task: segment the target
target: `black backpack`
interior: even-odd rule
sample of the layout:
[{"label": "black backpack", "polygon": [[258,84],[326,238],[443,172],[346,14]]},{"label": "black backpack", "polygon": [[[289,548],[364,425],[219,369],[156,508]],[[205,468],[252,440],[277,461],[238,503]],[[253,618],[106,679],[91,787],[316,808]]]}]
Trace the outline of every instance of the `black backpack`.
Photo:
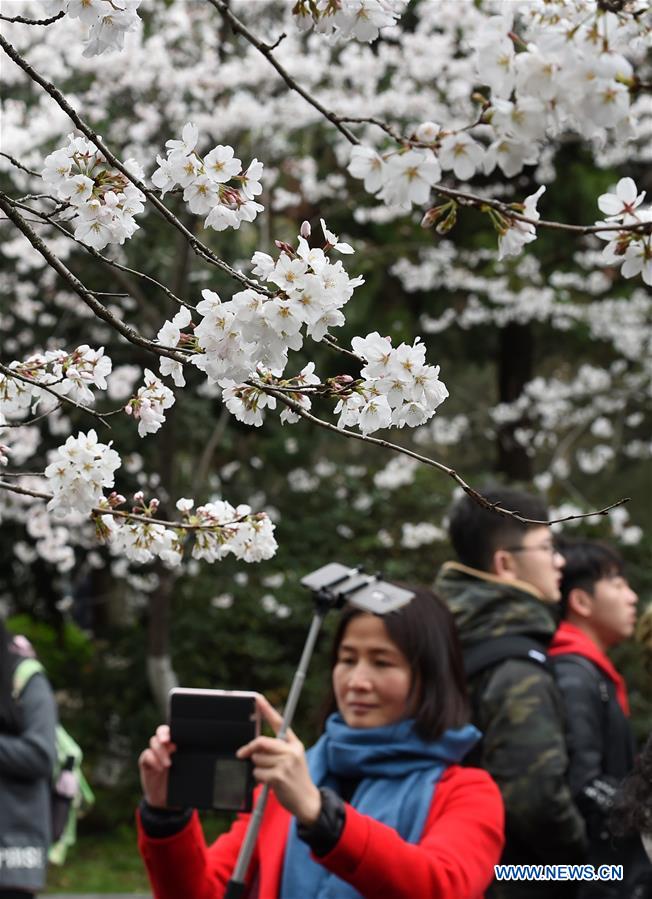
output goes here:
[{"label": "black backpack", "polygon": [[517,635],[506,635],[487,639],[467,647],[463,652],[464,670],[468,681],[485,670],[503,661],[510,659],[520,659],[532,662],[550,669],[545,645],[532,637]]},{"label": "black backpack", "polygon": [[[472,719],[475,723],[480,720],[479,713],[479,706],[484,689],[494,667],[501,662],[512,659],[518,659],[530,662],[551,671],[545,645],[532,637],[520,635],[505,635],[490,638],[468,646],[463,650],[463,661],[472,709]],[[482,741],[481,739],[464,759],[464,766],[482,767]],[[469,687],[472,679],[476,681],[474,690]]]}]

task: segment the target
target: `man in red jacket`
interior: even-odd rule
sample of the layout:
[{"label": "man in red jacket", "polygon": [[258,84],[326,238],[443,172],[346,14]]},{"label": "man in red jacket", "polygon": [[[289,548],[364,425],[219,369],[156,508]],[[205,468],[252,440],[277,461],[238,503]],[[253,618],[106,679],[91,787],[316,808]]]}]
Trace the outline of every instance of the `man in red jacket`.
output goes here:
[{"label": "man in red jacket", "polygon": [[561,587],[562,621],[549,648],[559,688],[566,707],[569,778],[572,793],[585,818],[590,843],[589,860],[596,868],[605,864],[620,864],[624,866],[623,881],[582,883],[578,891],[579,899],[647,899],[652,895],[652,870],[646,861],[639,837],[616,843],[609,832],[607,820],[617,786],[633,767],[634,743],[629,721],[629,705],[625,682],[607,655],[608,650],[632,636],[636,621],[637,596],[626,580],[621,556],[610,546],[594,541],[580,539],[561,543],[561,548],[566,561]]}]

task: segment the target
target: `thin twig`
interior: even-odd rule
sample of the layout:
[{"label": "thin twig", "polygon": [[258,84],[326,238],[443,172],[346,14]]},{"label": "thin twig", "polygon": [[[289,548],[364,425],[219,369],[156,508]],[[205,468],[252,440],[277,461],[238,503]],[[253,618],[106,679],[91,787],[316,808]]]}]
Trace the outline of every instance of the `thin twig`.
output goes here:
[{"label": "thin twig", "polygon": [[329,423],[306,411],[302,406],[274,388],[260,384],[260,389],[275,397],[303,418],[322,428],[405,455],[436,469],[452,478],[470,497],[482,507],[505,517],[512,518],[524,524],[548,525],[600,515],[605,517],[611,510],[631,501],[628,496],[600,510],[551,520],[541,520],[525,518],[516,511],[506,509],[498,503],[492,503],[472,487],[455,471],[442,463],[424,456],[406,448],[381,439],[372,437]]},{"label": "thin twig", "polygon": [[60,404],[63,403],[69,404],[78,410],[88,413],[110,429],[110,424],[104,420],[104,416],[84,405],[79,403],[64,395],[58,393],[49,385],[23,375],[5,365],[0,362],[0,371],[9,378],[17,380],[27,384],[35,388],[41,389],[57,398]]},{"label": "thin twig", "polygon": [[[227,529],[245,521],[249,516],[245,515],[226,523],[218,524],[192,524],[176,521],[171,521],[153,518],[135,513],[110,508],[94,507],[89,515],[93,517],[107,515],[118,518],[153,525],[159,525],[179,530],[194,531],[211,531]],[[0,488],[16,494],[28,496],[42,500],[49,500],[53,499],[53,494],[35,490],[4,482],[0,480]]]},{"label": "thin twig", "polygon": [[170,299],[194,312],[195,306],[185,301],[172,292],[168,287],[151,276],[122,264],[104,255],[94,248],[89,246],[78,239],[63,225],[51,217],[56,214],[56,210],[51,213],[45,213],[24,204],[19,200],[9,198],[9,202],[18,207],[40,217],[42,221],[57,229],[61,233],[77,244],[93,257],[116,269],[133,275],[149,282],[161,289]]},{"label": "thin twig", "polygon": [[372,124],[380,128],[384,131],[394,140],[398,143],[412,143],[400,134],[391,126],[387,123],[374,117],[362,117],[340,116],[335,115],[334,120],[343,123],[345,122],[353,124]]},{"label": "thin twig", "polygon": [[278,61],[274,56],[272,51],[273,47],[259,40],[231,11],[226,0],[207,0],[211,5],[217,9],[230,24],[234,31],[240,34],[260,52],[264,55],[290,88],[298,93],[311,105],[315,108],[338,129],[351,144],[356,145],[360,143],[353,133],[341,123],[338,116],[328,110],[324,106],[302,87],[297,82]]},{"label": "thin twig", "polygon": [[158,355],[166,356],[184,364],[187,360],[187,356],[177,350],[165,347],[143,337],[134,329],[127,325],[119,319],[102,304],[95,297],[47,246],[44,242],[26,222],[14,207],[10,198],[0,192],[0,207],[45,259],[82,299],[98,318],[104,321],[121,334],[130,342]]},{"label": "thin twig", "polygon": [[157,211],[171,224],[183,234],[195,253],[242,284],[268,296],[272,294],[224,262],[194,235],[167,207],[147,185],[126,168],[123,164],[108,148],[97,133],[83,120],[59,90],[36,71],[9,42],[0,35],[0,45],[6,54],[49,94],[66,113],[78,128],[98,149],[112,166],[119,171],[144,194]]},{"label": "thin twig", "polygon": [[[19,428],[25,426],[34,424],[42,420],[61,408],[63,402],[60,402],[50,410],[35,417],[34,418],[18,422],[6,422],[0,426],[0,432],[4,428]],[[3,476],[7,476],[7,472],[3,472]]]},{"label": "thin twig", "polygon": [[365,360],[350,350],[344,348],[339,345],[335,337],[327,334],[323,337],[323,341],[332,349],[341,354],[346,355],[362,365],[365,365]]},{"label": "thin twig", "polygon": [[30,25],[44,26],[48,26],[59,20],[65,15],[65,11],[62,11],[54,16],[47,19],[39,20],[34,20],[21,16],[9,17],[0,13],[0,19],[10,23],[18,23]]},{"label": "thin twig", "polygon": [[604,225],[585,226],[568,224],[541,219],[533,219],[522,214],[513,209],[509,204],[490,198],[485,198],[436,184],[432,189],[437,193],[462,201],[464,205],[480,206],[486,205],[496,209],[509,218],[539,227],[573,232],[579,234],[592,234],[608,231],[617,231],[652,232],[652,222],[640,222],[629,225],[604,223]]}]

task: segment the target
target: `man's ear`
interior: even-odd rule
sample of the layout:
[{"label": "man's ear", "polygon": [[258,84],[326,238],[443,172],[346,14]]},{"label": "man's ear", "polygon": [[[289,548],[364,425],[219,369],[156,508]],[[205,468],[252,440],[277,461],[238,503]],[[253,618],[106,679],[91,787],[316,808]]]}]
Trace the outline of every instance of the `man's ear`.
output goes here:
[{"label": "man's ear", "polygon": [[497,549],[494,553],[492,561],[492,573],[501,578],[509,580],[513,580],[516,576],[514,555],[508,551],[503,549]]},{"label": "man's ear", "polygon": [[593,599],[590,593],[582,588],[577,587],[571,589],[568,595],[567,604],[568,613],[571,613],[581,619],[587,619],[591,617],[593,610]]}]

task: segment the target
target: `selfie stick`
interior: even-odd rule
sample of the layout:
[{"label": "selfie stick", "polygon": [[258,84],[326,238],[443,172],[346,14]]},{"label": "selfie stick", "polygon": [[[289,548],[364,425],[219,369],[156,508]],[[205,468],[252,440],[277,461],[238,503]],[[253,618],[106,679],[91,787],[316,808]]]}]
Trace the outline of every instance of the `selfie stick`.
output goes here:
[{"label": "selfie stick", "polygon": [[[302,579],[301,584],[312,590],[315,603],[315,610],[297,670],[294,675],[277,738],[285,738],[292,721],[305,680],[309,664],[323,620],[330,609],[340,606],[348,599],[361,608],[376,614],[383,614],[405,605],[414,596],[410,591],[380,582],[377,577],[362,574],[362,568],[353,568],[332,562]],[[231,879],[227,883],[224,899],[239,899],[244,896],[247,886],[245,880],[260,828],[270,789],[269,785],[264,785],[253,810]]]}]

